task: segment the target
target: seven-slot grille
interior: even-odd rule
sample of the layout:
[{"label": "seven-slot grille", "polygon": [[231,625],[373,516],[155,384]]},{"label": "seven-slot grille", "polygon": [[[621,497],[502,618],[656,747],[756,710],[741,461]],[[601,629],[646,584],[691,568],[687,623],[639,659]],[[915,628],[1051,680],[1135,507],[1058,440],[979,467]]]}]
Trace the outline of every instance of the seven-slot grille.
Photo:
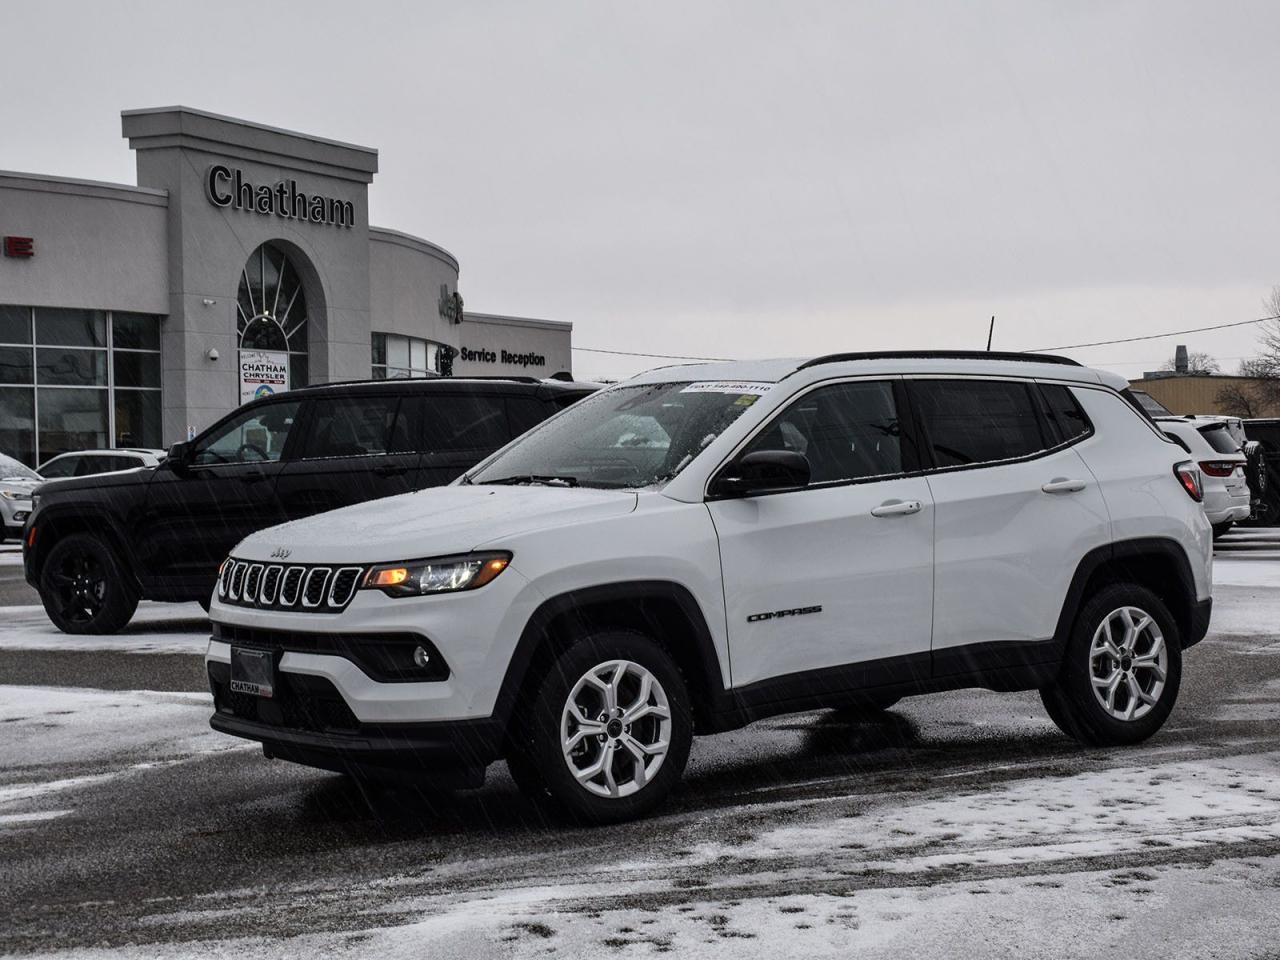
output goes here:
[{"label": "seven-slot grille", "polygon": [[285,609],[321,613],[335,613],[345,608],[353,598],[366,568],[351,566],[273,564],[232,559],[223,567],[216,586],[219,600],[233,605],[269,609]]}]

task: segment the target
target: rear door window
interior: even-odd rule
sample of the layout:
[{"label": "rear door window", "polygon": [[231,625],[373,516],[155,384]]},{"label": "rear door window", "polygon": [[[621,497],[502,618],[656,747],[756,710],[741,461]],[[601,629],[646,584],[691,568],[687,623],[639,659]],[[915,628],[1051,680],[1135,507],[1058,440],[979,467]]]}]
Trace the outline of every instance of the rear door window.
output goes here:
[{"label": "rear door window", "polygon": [[444,454],[461,451],[493,450],[506,444],[511,437],[503,398],[492,395],[441,394],[427,398],[424,407],[425,452]]},{"label": "rear door window", "polygon": [[70,456],[61,458],[46,464],[41,474],[45,479],[53,479],[69,477],[75,475],[79,464],[85,458],[77,456]]},{"label": "rear door window", "polygon": [[1014,381],[984,380],[921,380],[908,381],[924,430],[926,448],[931,449],[935,466],[942,468],[992,463],[1023,458],[1045,450],[1050,446],[1033,402],[1030,384]]},{"label": "rear door window", "polygon": [[396,394],[385,393],[378,396],[354,396],[317,399],[312,406],[303,459],[321,459],[383,455],[410,449],[409,427],[401,411],[401,397]]}]

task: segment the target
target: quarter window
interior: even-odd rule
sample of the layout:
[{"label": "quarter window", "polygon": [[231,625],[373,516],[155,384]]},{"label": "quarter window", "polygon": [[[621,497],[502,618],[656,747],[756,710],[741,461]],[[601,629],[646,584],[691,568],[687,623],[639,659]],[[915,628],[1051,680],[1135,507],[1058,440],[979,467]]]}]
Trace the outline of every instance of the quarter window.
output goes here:
[{"label": "quarter window", "polygon": [[1070,442],[1091,433],[1092,427],[1087,417],[1072,393],[1066,386],[1054,384],[1040,384],[1040,392],[1044,399],[1048,418],[1053,428],[1057,431],[1059,442]]},{"label": "quarter window", "polygon": [[395,395],[374,397],[348,397],[314,401],[304,458],[311,459],[380,455],[412,450],[407,420],[401,412],[400,398]]},{"label": "quarter window", "polygon": [[279,460],[297,416],[299,401],[267,404],[238,415],[201,441],[193,457],[193,464],[210,465],[236,463],[250,463]]},{"label": "quarter window", "polygon": [[744,450],[743,454],[763,450],[788,450],[803,454],[809,460],[812,484],[830,483],[901,474],[904,470],[900,426],[891,381],[858,381],[821,387],[797,399],[780,414]]},{"label": "quarter window", "polygon": [[932,449],[935,467],[948,467],[995,462],[1026,457],[1048,448],[1028,385],[1019,381],[955,380],[910,380],[910,389],[923,422],[926,446]]}]

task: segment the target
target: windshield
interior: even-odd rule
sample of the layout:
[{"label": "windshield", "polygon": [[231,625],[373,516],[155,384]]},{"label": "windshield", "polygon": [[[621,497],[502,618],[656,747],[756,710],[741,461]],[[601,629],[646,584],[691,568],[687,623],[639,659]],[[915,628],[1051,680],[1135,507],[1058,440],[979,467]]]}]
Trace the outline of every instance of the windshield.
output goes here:
[{"label": "windshield", "polygon": [[533,483],[608,488],[640,488],[664,484],[674,477],[761,396],[771,384],[754,382],[676,382],[615,387],[592,395],[540,426],[468,479],[474,484]]},{"label": "windshield", "polygon": [[0,454],[0,480],[8,480],[17,479],[38,481],[42,479],[39,474],[19,461],[7,455]]}]

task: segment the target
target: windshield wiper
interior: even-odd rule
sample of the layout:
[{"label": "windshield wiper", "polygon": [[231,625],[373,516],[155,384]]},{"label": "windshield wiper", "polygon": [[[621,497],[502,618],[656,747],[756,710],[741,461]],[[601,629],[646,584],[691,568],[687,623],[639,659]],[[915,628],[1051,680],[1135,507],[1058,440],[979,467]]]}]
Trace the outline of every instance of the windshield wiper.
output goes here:
[{"label": "windshield wiper", "polygon": [[515,475],[494,480],[480,481],[481,484],[504,485],[535,484],[549,486],[559,486],[574,487],[578,486],[578,478],[570,476],[525,474],[527,475]]}]

